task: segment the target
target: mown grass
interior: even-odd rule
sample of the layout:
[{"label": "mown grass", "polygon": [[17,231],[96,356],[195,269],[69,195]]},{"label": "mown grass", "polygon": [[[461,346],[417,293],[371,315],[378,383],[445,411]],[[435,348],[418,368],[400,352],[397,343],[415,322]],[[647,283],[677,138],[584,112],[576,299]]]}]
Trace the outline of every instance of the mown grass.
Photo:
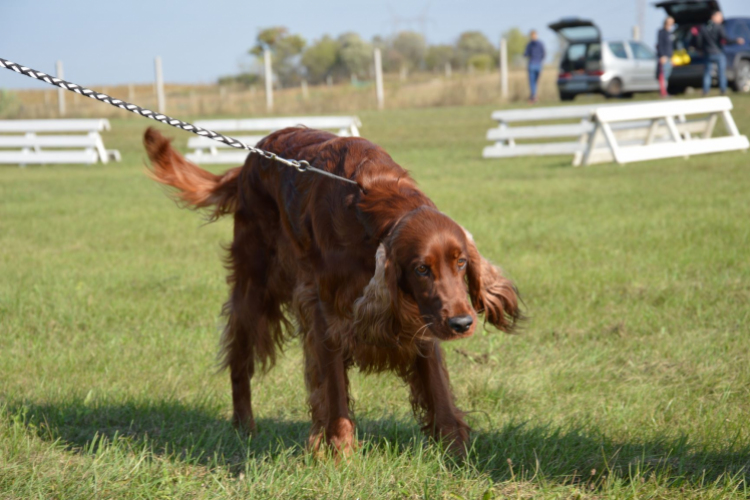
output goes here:
[{"label": "mown grass", "polygon": [[[225,287],[220,245],[232,237],[229,220],[206,226],[196,214],[177,209],[144,174],[140,137],[148,122],[118,119],[104,141],[123,152],[123,163],[104,166],[4,167],[0,170],[0,498],[212,498],[236,496],[314,498],[603,498],[747,498],[750,472],[750,220],[748,155],[736,153],[637,164],[572,169],[568,157],[487,161],[480,158],[491,106],[361,113],[364,135],[383,146],[414,175],[438,206],[472,231],[482,251],[506,269],[522,291],[530,318],[518,336],[485,331],[468,340],[446,344],[453,384],[460,406],[468,411],[475,439],[467,462],[457,463],[421,435],[409,413],[406,390],[394,376],[352,377],[361,450],[349,461],[316,460],[303,451],[308,425],[299,345],[293,344],[272,372],[253,381],[259,432],[249,439],[237,434],[228,422],[231,404],[227,374],[216,374],[215,356]],[[750,131],[750,98],[734,97],[739,130]],[[183,147],[187,135],[170,132]]]}]

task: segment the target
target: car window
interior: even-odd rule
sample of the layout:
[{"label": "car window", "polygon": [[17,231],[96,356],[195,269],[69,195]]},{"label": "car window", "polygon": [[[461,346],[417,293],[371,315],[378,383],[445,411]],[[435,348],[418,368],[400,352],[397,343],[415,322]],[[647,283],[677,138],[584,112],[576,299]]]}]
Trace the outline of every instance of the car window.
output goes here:
[{"label": "car window", "polygon": [[598,43],[592,43],[588,45],[587,56],[587,60],[592,61],[601,60],[601,45]]},{"label": "car window", "polygon": [[624,43],[620,42],[609,42],[608,44],[611,51],[616,58],[624,59],[628,58]]},{"label": "car window", "polygon": [[586,50],[587,47],[586,44],[573,44],[568,47],[567,56],[568,60],[572,62],[585,60]]},{"label": "car window", "polygon": [[601,62],[601,44],[597,43],[576,43],[568,46],[560,68],[564,71],[581,72],[596,69]]},{"label": "car window", "polygon": [[655,52],[648,47],[641,43],[637,42],[629,42],[634,58],[638,60],[652,60],[656,58]]},{"label": "car window", "polygon": [[736,38],[740,37],[746,40],[750,39],[750,28],[743,22],[739,21],[735,21],[732,26],[732,29],[730,35],[732,38]]}]

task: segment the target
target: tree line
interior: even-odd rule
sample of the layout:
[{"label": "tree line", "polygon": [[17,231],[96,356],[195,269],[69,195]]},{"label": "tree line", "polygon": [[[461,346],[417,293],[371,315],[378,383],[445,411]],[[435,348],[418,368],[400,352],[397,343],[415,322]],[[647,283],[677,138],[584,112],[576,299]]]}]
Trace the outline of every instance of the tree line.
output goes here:
[{"label": "tree line", "polygon": [[[347,32],[335,37],[325,35],[309,44],[301,35],[290,33],[287,28],[279,26],[260,30],[249,53],[261,62],[265,51],[271,51],[273,70],[277,84],[285,87],[299,85],[302,80],[315,84],[332,81],[368,79],[372,76],[373,64],[373,48],[380,48],[382,55],[383,71],[387,73],[399,72],[404,75],[414,71],[444,71],[448,64],[452,70],[475,71],[488,71],[498,66],[499,58],[498,46],[480,31],[468,31],[461,33],[453,44],[428,44],[422,34],[411,31],[402,31],[390,37],[377,36],[368,42],[355,32]],[[520,64],[528,37],[515,27],[501,35],[507,40],[510,63]],[[262,78],[262,64],[257,64],[256,69],[239,74],[220,78],[219,84],[233,84],[252,85]]]}]

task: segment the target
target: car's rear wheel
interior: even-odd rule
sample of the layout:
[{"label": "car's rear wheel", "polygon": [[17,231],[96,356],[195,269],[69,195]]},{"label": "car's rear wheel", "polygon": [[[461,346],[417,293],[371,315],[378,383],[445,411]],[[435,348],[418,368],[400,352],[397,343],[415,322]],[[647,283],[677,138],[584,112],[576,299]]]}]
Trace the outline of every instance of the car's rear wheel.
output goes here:
[{"label": "car's rear wheel", "polygon": [[614,98],[619,98],[623,96],[623,88],[622,81],[618,78],[614,78],[608,84],[605,92],[607,97]]},{"label": "car's rear wheel", "polygon": [[742,60],[738,62],[735,72],[736,75],[733,83],[733,87],[735,91],[740,92],[750,92],[750,61],[746,60]]},{"label": "car's rear wheel", "polygon": [[686,91],[686,86],[679,85],[673,84],[669,84],[667,90],[669,95],[680,95],[685,93]]},{"label": "car's rear wheel", "polygon": [[561,91],[559,94],[561,102],[562,101],[573,101],[575,97],[576,94]]}]

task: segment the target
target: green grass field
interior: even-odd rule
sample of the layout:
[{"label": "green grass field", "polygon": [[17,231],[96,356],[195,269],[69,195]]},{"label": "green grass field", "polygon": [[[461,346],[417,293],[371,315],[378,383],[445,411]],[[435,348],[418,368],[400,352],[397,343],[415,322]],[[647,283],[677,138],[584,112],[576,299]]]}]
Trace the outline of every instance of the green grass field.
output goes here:
[{"label": "green grass field", "polygon": [[[473,428],[473,445],[467,462],[459,464],[423,437],[410,414],[406,389],[394,376],[352,376],[360,450],[349,461],[316,460],[304,451],[308,425],[300,346],[292,342],[276,368],[252,382],[259,433],[249,439],[236,433],[229,422],[231,403],[228,374],[215,372],[221,306],[227,294],[220,245],[231,240],[231,221],[205,225],[200,215],[177,208],[145,174],[140,137],[149,121],[133,119],[114,120],[104,142],[123,152],[123,163],[92,166],[0,167],[0,498],[494,498],[748,498],[750,489],[750,155],[735,153],[617,166],[570,168],[568,158],[481,160],[491,106],[360,113],[363,135],[383,146],[410,171],[441,209],[472,231],[482,252],[505,268],[521,289],[529,318],[518,336],[489,331],[445,345],[455,393]],[[750,133],[750,97],[734,97],[739,130]],[[188,134],[170,130],[181,148]]]}]

